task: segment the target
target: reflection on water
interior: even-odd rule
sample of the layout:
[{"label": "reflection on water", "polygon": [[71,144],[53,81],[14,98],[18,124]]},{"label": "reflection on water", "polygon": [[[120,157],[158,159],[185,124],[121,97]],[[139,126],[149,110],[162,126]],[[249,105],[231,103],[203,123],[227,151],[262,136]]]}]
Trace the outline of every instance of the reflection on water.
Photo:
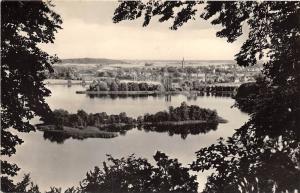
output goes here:
[{"label": "reflection on water", "polygon": [[49,141],[58,143],[59,144],[63,144],[65,140],[71,137],[70,135],[63,133],[56,132],[50,131],[44,131],[43,136],[45,140],[49,140]]},{"label": "reflection on water", "polygon": [[199,92],[197,93],[192,93],[174,94],[166,94],[168,95],[162,94],[109,94],[105,93],[97,94],[85,94],[90,98],[108,98],[112,99],[123,98],[134,98],[132,99],[141,98],[149,98],[153,97],[164,98],[166,102],[170,102],[172,100],[172,96],[175,96],[182,95],[186,96],[187,100],[197,100],[198,97],[210,96],[223,97],[233,97],[233,92],[212,92],[214,93],[208,92]]},{"label": "reflection on water", "polygon": [[58,144],[63,144],[66,139],[73,139],[82,140],[90,138],[99,138],[108,139],[113,138],[118,136],[118,134],[113,132],[99,133],[91,135],[83,136],[79,136],[65,133],[52,131],[44,131],[43,138],[46,140],[50,140],[48,141],[54,142]]},{"label": "reflection on water", "polygon": [[216,130],[218,125],[217,123],[202,123],[200,124],[179,125],[174,125],[170,126],[164,125],[159,126],[157,125],[150,125],[144,126],[141,128],[138,129],[142,129],[147,132],[151,131],[156,132],[167,132],[169,136],[178,135],[180,135],[182,139],[186,139],[188,135],[195,135],[204,134],[212,130]]},{"label": "reflection on water", "polygon": [[[182,137],[179,131],[175,129],[171,132],[165,128],[158,129],[154,128],[131,129],[119,131],[118,137],[110,138],[89,138],[82,140],[75,140],[71,137],[65,136],[55,136],[40,131],[28,133],[22,133],[18,134],[25,141],[22,145],[17,147],[17,154],[11,157],[11,161],[19,165],[22,169],[16,178],[20,179],[24,173],[30,172],[33,181],[39,184],[41,190],[49,190],[50,185],[64,188],[74,186],[84,177],[87,171],[91,170],[95,166],[101,166],[102,162],[106,160],[106,154],[110,154],[117,158],[127,156],[134,153],[139,157],[149,158],[149,162],[154,163],[153,156],[157,150],[159,150],[177,159],[185,165],[189,164],[196,158],[195,154],[200,148],[208,146],[216,142],[219,137],[225,138],[232,135],[234,131],[247,121],[249,117],[236,108],[232,108],[234,101],[231,97],[201,96],[188,100],[187,96],[181,95],[171,96],[171,100],[166,101],[164,96],[151,96],[134,98],[130,97],[122,98],[118,97],[113,99],[109,97],[98,98],[98,97],[91,98],[88,96],[80,94],[75,94],[76,90],[85,90],[82,86],[78,85],[70,87],[57,85],[51,85],[52,96],[46,99],[52,109],[57,109],[62,108],[72,113],[76,113],[78,109],[82,109],[89,113],[105,112],[108,114],[118,114],[125,111],[129,117],[137,117],[146,113],[152,114],[161,111],[167,110],[169,106],[178,107],[184,100],[189,105],[197,105],[203,108],[215,109],[218,115],[229,121],[225,124],[220,124],[212,129],[198,126],[197,130],[191,129],[187,129],[188,135]],[[206,174],[199,174],[198,177],[200,189],[202,188],[206,180]],[[55,144],[50,141],[56,140]],[[174,132],[172,137],[168,136]]]},{"label": "reflection on water", "polygon": [[168,133],[169,136],[180,135],[182,139],[186,139],[188,135],[195,135],[204,134],[212,130],[216,130],[219,123],[199,123],[201,124],[178,125],[174,125],[170,126],[166,125],[147,125],[136,127],[130,125],[119,127],[115,127],[111,126],[101,130],[106,132],[83,136],[78,136],[61,132],[55,131],[44,131],[43,136],[44,139],[59,144],[63,144],[66,139],[75,139],[82,140],[90,138],[102,138],[107,139],[114,138],[120,135],[125,136],[128,131],[134,129],[143,130],[141,131],[149,132],[149,131],[161,133]]},{"label": "reflection on water", "polygon": [[149,96],[153,96],[155,97],[160,96],[162,95],[154,94],[150,94],[152,95],[146,94],[133,94],[135,95],[127,94],[87,94],[85,95],[91,98],[109,98],[113,99],[120,98],[129,98],[127,97],[134,98],[148,98]]}]

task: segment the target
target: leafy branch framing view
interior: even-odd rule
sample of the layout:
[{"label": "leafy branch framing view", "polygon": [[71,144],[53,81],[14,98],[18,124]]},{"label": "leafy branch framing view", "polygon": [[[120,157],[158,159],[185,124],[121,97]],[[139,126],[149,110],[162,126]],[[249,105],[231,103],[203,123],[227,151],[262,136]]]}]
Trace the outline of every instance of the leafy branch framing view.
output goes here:
[{"label": "leafy branch framing view", "polygon": [[[231,2],[219,1],[210,1],[206,2],[198,1],[122,1],[116,9],[113,18],[113,22],[117,23],[123,20],[133,20],[143,17],[143,26],[150,25],[153,16],[160,17],[158,22],[173,21],[172,30],[176,30],[191,19],[196,19],[196,13],[201,12],[200,17],[209,21],[214,25],[221,25],[222,29],[216,35],[223,38],[227,38],[227,42],[235,42],[243,33],[243,24],[249,27],[248,37],[236,55],[236,62],[242,66],[248,66],[256,64],[258,60],[264,59],[263,75],[256,84],[258,88],[255,93],[251,92],[251,98],[247,101],[248,94],[241,100],[237,99],[237,106],[243,106],[250,116],[249,120],[228,139],[221,139],[213,145],[200,149],[196,154],[196,159],[191,161],[191,168],[185,168],[175,159],[170,159],[164,154],[159,152],[153,157],[157,162],[157,167],[152,166],[145,159],[131,157],[118,159],[108,158],[114,165],[107,167],[105,163],[103,171],[96,167],[94,172],[87,173],[87,177],[78,188],[69,188],[66,192],[104,191],[117,192],[197,192],[196,177],[189,174],[189,170],[196,171],[215,170],[209,177],[203,192],[218,192],[222,193],[245,192],[292,192],[300,189],[300,122],[300,91],[300,66],[299,62],[300,52],[300,2],[240,1]],[[55,32],[61,28],[62,18],[51,10],[52,5],[46,2],[38,1],[27,2],[15,1],[1,1],[1,9],[1,89],[1,189],[5,192],[39,192],[38,187],[30,182],[29,176],[25,176],[22,182],[14,183],[8,176],[15,176],[20,168],[16,165],[3,160],[2,156],[10,156],[16,153],[15,146],[24,142],[16,134],[11,133],[12,128],[20,132],[28,132],[36,130],[28,121],[35,116],[46,117],[51,111],[44,98],[50,95],[50,91],[44,87],[45,71],[52,71],[51,65],[57,61],[56,57],[50,56],[38,47],[38,43],[53,43]],[[59,188],[52,188],[50,192],[61,192]],[[203,10],[197,6],[201,4],[205,5]]]}]

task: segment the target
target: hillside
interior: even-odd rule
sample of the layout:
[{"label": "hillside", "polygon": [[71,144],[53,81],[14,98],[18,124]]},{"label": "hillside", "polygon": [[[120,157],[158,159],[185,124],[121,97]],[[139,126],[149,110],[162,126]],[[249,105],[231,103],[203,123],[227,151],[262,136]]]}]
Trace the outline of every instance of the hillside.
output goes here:
[{"label": "hillside", "polygon": [[70,64],[126,64],[127,62],[120,60],[109,59],[101,58],[71,58],[69,59],[62,59],[61,62],[63,64],[69,63]]}]

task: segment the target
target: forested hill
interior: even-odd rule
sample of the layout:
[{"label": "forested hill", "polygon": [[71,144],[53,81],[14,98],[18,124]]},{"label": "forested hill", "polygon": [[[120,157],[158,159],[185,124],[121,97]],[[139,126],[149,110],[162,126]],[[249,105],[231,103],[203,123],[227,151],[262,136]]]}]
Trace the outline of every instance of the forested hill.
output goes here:
[{"label": "forested hill", "polygon": [[73,64],[126,64],[127,62],[120,60],[109,59],[101,58],[72,58],[68,59],[61,59],[61,61],[60,63],[64,64],[68,63]]}]

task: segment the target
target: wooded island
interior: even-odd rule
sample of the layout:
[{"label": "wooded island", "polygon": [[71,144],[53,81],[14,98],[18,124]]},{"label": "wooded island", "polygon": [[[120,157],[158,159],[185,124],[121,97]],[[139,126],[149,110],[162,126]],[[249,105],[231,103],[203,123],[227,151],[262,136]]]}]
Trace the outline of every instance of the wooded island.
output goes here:
[{"label": "wooded island", "polygon": [[52,112],[51,116],[44,120],[44,124],[38,125],[38,129],[44,131],[53,131],[71,135],[80,138],[79,136],[86,137],[94,137],[101,136],[107,132],[125,132],[135,127],[145,127],[149,130],[149,126],[157,126],[158,130],[166,130],[162,127],[167,127],[170,131],[174,126],[178,131],[178,126],[186,126],[181,128],[187,128],[190,124],[194,128],[199,124],[213,124],[224,123],[227,121],[218,116],[216,111],[199,107],[195,105],[187,105],[184,101],[180,106],[175,108],[171,105],[167,111],[160,111],[154,114],[150,114],[148,113],[142,116],[135,118],[127,116],[125,112],[118,114],[107,115],[105,112],[88,114],[83,110],[79,110],[77,113],[73,114],[65,110],[59,109]]}]

